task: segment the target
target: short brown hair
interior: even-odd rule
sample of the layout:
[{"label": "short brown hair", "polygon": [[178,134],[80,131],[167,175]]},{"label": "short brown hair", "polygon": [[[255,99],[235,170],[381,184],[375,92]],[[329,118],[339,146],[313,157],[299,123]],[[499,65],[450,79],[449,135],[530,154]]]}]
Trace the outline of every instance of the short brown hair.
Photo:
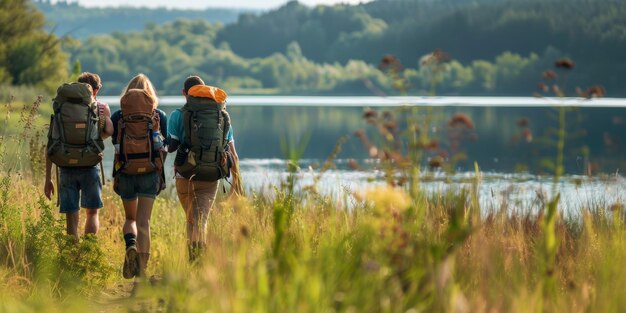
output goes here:
[{"label": "short brown hair", "polygon": [[185,80],[184,85],[184,87],[185,93],[188,93],[190,88],[197,85],[203,85],[205,84],[203,80],[198,76],[192,75],[194,76],[190,76]]},{"label": "short brown hair", "polygon": [[78,82],[83,83],[89,84],[92,88],[94,90],[99,89],[102,87],[101,80],[98,74],[96,74],[88,72],[82,72],[84,73],[80,74],[77,80]]}]

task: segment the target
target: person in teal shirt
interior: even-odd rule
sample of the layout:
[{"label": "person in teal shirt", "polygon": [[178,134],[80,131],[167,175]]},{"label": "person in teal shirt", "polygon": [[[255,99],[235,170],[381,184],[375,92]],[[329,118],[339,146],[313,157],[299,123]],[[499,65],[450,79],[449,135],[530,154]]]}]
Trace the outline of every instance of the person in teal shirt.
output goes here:
[{"label": "person in teal shirt", "polygon": [[[206,231],[209,213],[215,201],[219,184],[219,180],[215,181],[205,181],[194,179],[188,179],[176,172],[176,188],[178,197],[186,214],[187,227],[186,227],[189,258],[190,262],[196,262],[206,249]],[[183,113],[181,109],[177,109],[171,113],[168,122],[168,142],[169,140],[168,152],[175,152],[178,148],[184,137]],[[190,89],[195,86],[200,85],[205,85],[203,80],[197,76],[190,76],[185,80],[182,92],[185,97],[187,97]],[[236,152],[234,141],[232,124],[227,134],[228,147],[234,162],[238,162],[238,156]]]}]

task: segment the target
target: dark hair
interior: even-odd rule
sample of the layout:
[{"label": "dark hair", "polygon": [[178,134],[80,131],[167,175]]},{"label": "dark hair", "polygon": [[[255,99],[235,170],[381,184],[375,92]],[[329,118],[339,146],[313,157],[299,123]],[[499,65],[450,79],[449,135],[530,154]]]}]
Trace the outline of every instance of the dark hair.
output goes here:
[{"label": "dark hair", "polygon": [[85,83],[90,85],[94,90],[99,89],[102,87],[101,82],[101,80],[98,74],[96,74],[88,72],[84,72],[78,77],[77,81],[81,83]]},{"label": "dark hair", "polygon": [[185,93],[188,93],[190,88],[197,85],[204,85],[204,81],[198,76],[193,75],[195,76],[190,76],[186,79],[184,83],[184,87]]}]

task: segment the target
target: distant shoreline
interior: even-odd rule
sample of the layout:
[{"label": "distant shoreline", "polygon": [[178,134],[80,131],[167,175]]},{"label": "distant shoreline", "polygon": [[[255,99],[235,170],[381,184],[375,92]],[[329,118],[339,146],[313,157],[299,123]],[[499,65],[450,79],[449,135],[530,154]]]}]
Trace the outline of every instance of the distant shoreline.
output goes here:
[{"label": "distant shoreline", "polygon": [[[392,97],[358,96],[253,96],[234,95],[228,98],[228,105],[253,106],[293,106],[354,107],[378,107],[401,106],[422,106],[445,107],[451,106],[458,107],[553,107],[557,106],[578,107],[601,107],[626,108],[626,98],[596,98],[592,99],[576,98],[558,98],[548,97],[544,98],[526,97],[445,96],[437,97],[418,96]],[[160,96],[160,105],[167,106],[181,105],[185,99],[181,96]],[[119,101],[119,96],[103,96],[98,99],[116,106]]]}]

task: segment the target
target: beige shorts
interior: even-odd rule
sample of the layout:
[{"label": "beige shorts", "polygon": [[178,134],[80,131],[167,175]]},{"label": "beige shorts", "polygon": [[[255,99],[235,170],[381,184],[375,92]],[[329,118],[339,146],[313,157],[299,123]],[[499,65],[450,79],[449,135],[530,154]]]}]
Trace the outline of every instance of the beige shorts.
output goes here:
[{"label": "beige shorts", "polygon": [[219,181],[210,182],[206,181],[191,181],[182,177],[176,177],[176,186],[178,197],[185,211],[187,218],[187,222],[190,224],[200,223],[204,224],[208,218],[211,209],[216,198]]}]

